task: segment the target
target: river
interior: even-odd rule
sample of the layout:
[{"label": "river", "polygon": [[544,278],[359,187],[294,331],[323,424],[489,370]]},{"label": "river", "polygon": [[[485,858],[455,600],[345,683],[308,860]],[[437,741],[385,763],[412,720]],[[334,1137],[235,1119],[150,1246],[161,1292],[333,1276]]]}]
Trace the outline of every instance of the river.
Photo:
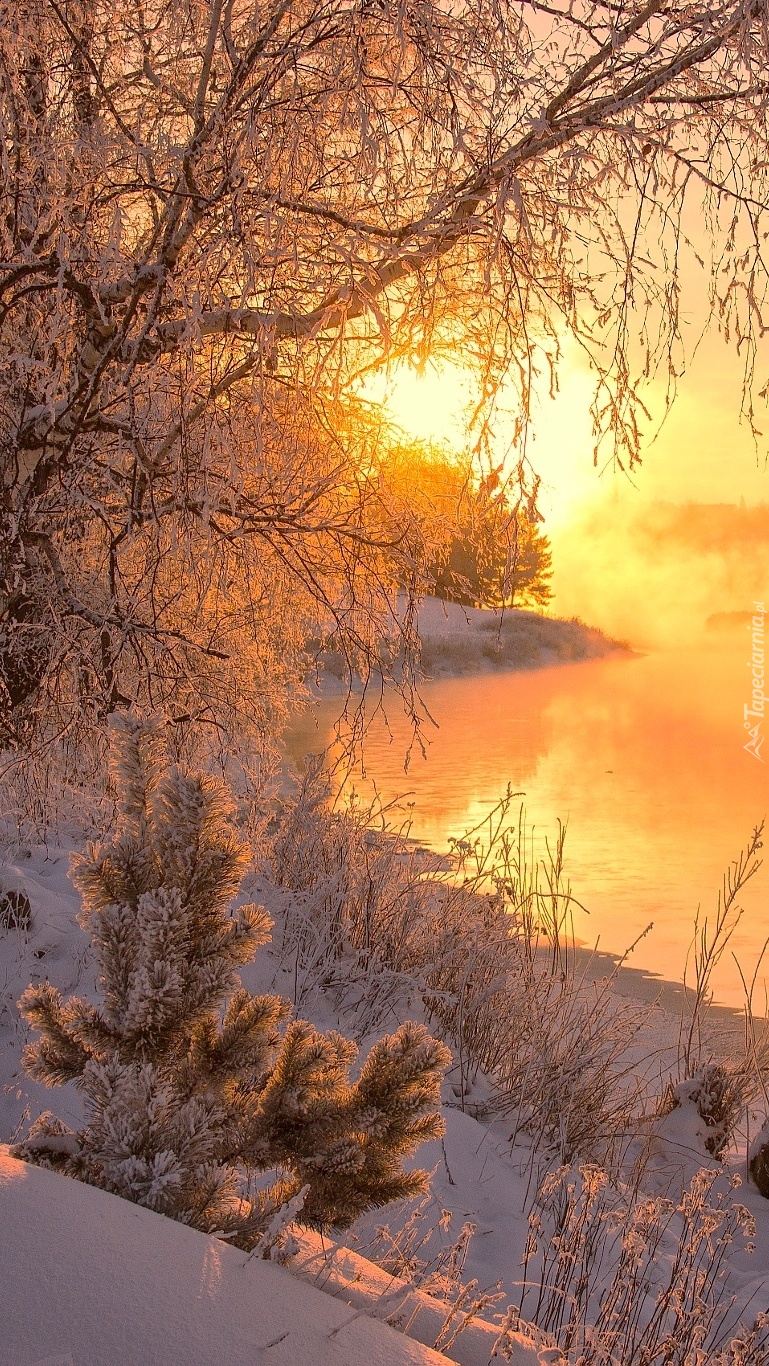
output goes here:
[{"label": "river", "polygon": [[[526,672],[501,672],[432,681],[423,686],[424,704],[437,725],[426,726],[426,758],[412,745],[408,772],[403,768],[412,732],[396,700],[371,718],[365,744],[365,777],[358,774],[354,785],[363,796],[376,789],[384,803],[398,799],[415,837],[439,849],[479,822],[509,784],[518,791],[538,840],[555,834],[559,818],[567,823],[566,866],[573,892],[590,914],[575,913],[575,933],[583,943],[620,954],[652,923],[630,959],[633,966],[672,982],[682,980],[697,910],[713,916],[723,876],[769,808],[769,765],[744,750],[743,707],[749,696],[748,641],[740,631],[709,646],[605,659]],[[714,977],[714,995],[722,1005],[741,1006],[744,997],[737,962],[749,978],[769,932],[769,859],[739,898],[745,912]],[[294,759],[331,743],[340,700],[325,698],[293,725],[287,742]],[[765,992],[769,987],[769,953],[753,1000],[756,1013],[765,1014]]]}]

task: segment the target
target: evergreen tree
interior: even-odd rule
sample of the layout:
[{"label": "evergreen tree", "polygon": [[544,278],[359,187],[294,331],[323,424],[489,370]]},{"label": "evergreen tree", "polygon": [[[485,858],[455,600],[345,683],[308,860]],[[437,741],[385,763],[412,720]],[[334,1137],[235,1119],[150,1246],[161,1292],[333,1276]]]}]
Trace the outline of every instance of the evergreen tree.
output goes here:
[{"label": "evergreen tree", "polygon": [[438,597],[470,606],[507,607],[546,606],[551,597],[552,560],[549,541],[540,529],[534,500],[522,500],[519,485],[504,477],[501,465],[479,478],[468,455],[453,453],[437,444],[413,442],[406,446],[393,446],[384,465],[383,483],[388,495],[403,488],[425,531],[424,586]]},{"label": "evergreen tree", "polygon": [[436,596],[468,606],[505,607],[545,607],[552,595],[549,581],[552,575],[552,558],[548,539],[526,515],[499,504],[483,510],[461,534],[452,539],[446,559],[433,570]]},{"label": "evergreen tree", "polygon": [[[231,800],[215,781],[167,767],[160,725],[122,716],[113,721],[113,768],[120,799],[120,818],[113,842],[75,860],[72,876],[84,899],[80,922],[89,931],[100,974],[101,1006],[73,997],[65,1001],[49,983],[29,986],[20,1002],[21,1013],[40,1034],[24,1054],[28,1074],[52,1086],[74,1080],[84,1093],[87,1119],[78,1133],[46,1114],[34,1126],[17,1152],[246,1248],[256,1245],[278,1210],[292,1200],[308,1225],[345,1227],[364,1210],[423,1190],[425,1173],[403,1171],[402,1162],[421,1142],[442,1132],[436,1106],[449,1051],[418,1024],[408,1023],[374,1047],[355,1082],[348,1077],[356,1046],[335,1032],[322,1035],[304,1020],[287,1023],[291,1006],[276,995],[254,996],[240,987],[237,970],[268,937],[271,922],[263,910],[252,905],[229,910],[248,862],[248,850],[233,831]],[[271,1185],[255,1194],[250,1179],[258,1172],[278,1172]]]}]

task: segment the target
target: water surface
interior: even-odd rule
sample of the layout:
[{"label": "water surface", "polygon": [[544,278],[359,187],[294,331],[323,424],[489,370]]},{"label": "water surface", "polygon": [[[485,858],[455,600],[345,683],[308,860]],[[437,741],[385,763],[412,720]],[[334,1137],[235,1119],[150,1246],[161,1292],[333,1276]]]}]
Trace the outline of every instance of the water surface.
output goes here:
[{"label": "water surface", "polygon": [[[436,725],[425,728],[426,758],[412,744],[408,771],[403,771],[412,736],[410,724],[394,699],[371,717],[364,750],[365,778],[359,771],[354,784],[363,795],[375,790],[386,803],[398,798],[415,836],[441,850],[479,821],[509,785],[523,793],[527,816],[540,840],[556,833],[558,818],[567,822],[566,863],[574,893],[591,913],[575,915],[575,932],[584,941],[621,954],[652,921],[654,927],[633,952],[632,964],[673,981],[683,977],[697,907],[713,915],[724,872],[769,808],[769,766],[744,751],[743,704],[747,698],[747,647],[741,634],[712,647],[606,659],[521,673],[496,673],[436,681],[423,685],[424,702]],[[716,997],[723,1004],[740,1005],[744,996],[732,950],[749,977],[769,931],[769,868],[766,864],[740,898],[746,911],[715,977]],[[294,758],[330,743],[340,702],[326,698],[294,726],[287,742]],[[763,974],[754,1003],[759,1014],[765,1009]]]}]

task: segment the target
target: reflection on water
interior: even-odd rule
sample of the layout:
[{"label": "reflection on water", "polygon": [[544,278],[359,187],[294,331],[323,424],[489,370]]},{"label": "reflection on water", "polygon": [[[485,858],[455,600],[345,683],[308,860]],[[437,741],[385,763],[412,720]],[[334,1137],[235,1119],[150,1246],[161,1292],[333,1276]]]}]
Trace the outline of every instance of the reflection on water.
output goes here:
[{"label": "reflection on water", "polygon": [[[723,875],[769,807],[769,766],[744,751],[743,704],[747,698],[747,644],[740,635],[713,650],[693,649],[628,658],[623,656],[526,673],[493,674],[432,682],[423,688],[424,701],[438,727],[428,727],[426,759],[413,747],[407,774],[403,766],[412,733],[396,702],[372,718],[365,745],[365,778],[358,776],[355,786],[363,794],[376,790],[387,803],[399,796],[412,817],[412,834],[439,848],[477,823],[509,785],[524,792],[527,816],[542,837],[555,831],[559,817],[568,822],[566,862],[574,893],[589,910],[589,917],[577,913],[576,934],[610,952],[623,952],[652,921],[655,926],[633,953],[632,964],[673,980],[682,976],[696,911],[713,912]],[[746,912],[730,946],[749,977],[769,931],[769,866],[765,865],[740,898]],[[293,728],[287,744],[295,759],[330,742],[340,702],[327,698]],[[742,1004],[738,967],[728,950],[718,970],[715,995],[723,1004]],[[754,1008],[764,1011],[763,984]]]}]

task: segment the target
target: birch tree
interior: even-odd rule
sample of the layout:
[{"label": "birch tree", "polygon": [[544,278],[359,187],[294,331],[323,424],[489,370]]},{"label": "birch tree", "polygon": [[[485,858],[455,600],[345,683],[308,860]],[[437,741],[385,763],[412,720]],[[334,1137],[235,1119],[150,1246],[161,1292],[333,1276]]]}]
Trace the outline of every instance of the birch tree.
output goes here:
[{"label": "birch tree", "polygon": [[713,244],[707,287],[716,322],[745,348],[748,388],[765,319],[767,5],[755,0],[260,0],[0,0],[0,456],[2,472],[0,676],[4,740],[26,740],[38,726],[139,700],[214,719],[239,703],[257,712],[301,666],[298,653],[313,624],[343,640],[352,668],[372,661],[377,636],[394,623],[392,584],[418,580],[423,530],[405,503],[384,507],[377,492],[375,446],[347,402],[356,375],[394,358],[449,354],[476,366],[487,404],[505,372],[517,379],[523,420],[536,371],[557,371],[564,335],[573,335],[595,366],[597,430],[613,433],[617,458],[631,466],[639,454],[637,380],[662,370],[674,379],[679,357],[679,261],[688,223]]}]

